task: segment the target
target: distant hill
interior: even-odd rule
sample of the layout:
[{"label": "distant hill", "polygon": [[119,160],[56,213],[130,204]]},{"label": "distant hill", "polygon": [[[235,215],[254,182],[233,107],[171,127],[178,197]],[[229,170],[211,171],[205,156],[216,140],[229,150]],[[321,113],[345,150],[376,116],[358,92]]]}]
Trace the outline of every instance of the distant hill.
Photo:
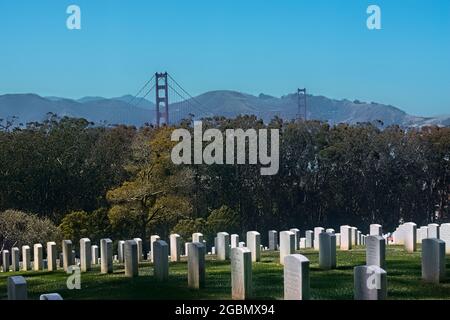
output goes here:
[{"label": "distant hill", "polygon": [[[155,105],[151,101],[141,98],[135,99],[130,95],[114,98],[92,97],[86,97],[76,100],[54,97],[48,97],[44,98],[34,94],[9,94],[0,96],[0,119],[16,116],[19,122],[24,124],[28,122],[44,120],[49,111],[60,116],[81,117],[96,123],[105,122],[109,124],[124,124],[140,126],[144,124],[155,120]],[[279,98],[263,94],[258,96],[232,91],[211,91],[198,96],[192,104],[200,107],[195,110],[185,110],[185,104],[175,103],[170,105],[170,111],[172,119],[180,119],[188,116],[188,113],[194,113],[196,118],[217,115],[232,117],[243,114],[254,114],[268,121],[275,116],[293,120],[297,114],[297,94],[290,94]],[[308,119],[314,119],[328,122],[332,124],[338,123],[381,122],[386,126],[395,124],[405,126],[441,125],[446,126],[450,125],[450,115],[429,118],[412,116],[393,106],[385,105],[373,102],[366,102],[330,99],[323,96],[308,95]]]}]

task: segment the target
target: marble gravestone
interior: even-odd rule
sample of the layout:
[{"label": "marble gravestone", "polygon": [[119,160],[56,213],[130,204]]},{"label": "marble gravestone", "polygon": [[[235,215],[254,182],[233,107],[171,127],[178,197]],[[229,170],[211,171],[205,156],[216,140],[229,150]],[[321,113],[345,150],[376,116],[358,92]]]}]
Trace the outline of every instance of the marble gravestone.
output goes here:
[{"label": "marble gravestone", "polygon": [[378,235],[373,235],[375,236],[370,236],[366,238],[366,266],[377,266],[385,270],[385,250],[386,242],[383,237]]},{"label": "marble gravestone", "polygon": [[442,240],[434,238],[429,238],[422,241],[422,279],[427,282],[434,283],[438,284],[445,279],[446,272],[445,251],[445,242]]},{"label": "marble gravestone", "polygon": [[305,248],[309,249],[314,247],[314,232],[310,230],[307,230],[305,233]]},{"label": "marble gravestone", "polygon": [[402,225],[402,233],[405,249],[408,253],[411,253],[416,251],[416,244],[417,246],[416,240],[417,232],[416,234],[417,225],[414,223],[410,222]]},{"label": "marble gravestone", "polygon": [[90,239],[86,238],[82,238],[81,240],[80,238],[80,268],[81,272],[86,272],[90,270],[91,269],[92,261],[92,254],[91,243]]},{"label": "marble gravestone", "polygon": [[432,238],[439,239],[440,237],[440,228],[439,224],[431,223],[433,224],[428,224],[428,238]]},{"label": "marble gravestone", "polygon": [[124,256],[125,272],[125,276],[128,277],[137,277],[139,274],[139,268],[138,249],[138,245],[136,241],[134,240],[126,240],[124,246]]},{"label": "marble gravestone", "polygon": [[450,255],[450,223],[444,223],[446,224],[442,224],[440,228],[440,239],[444,241],[445,242],[446,254],[446,255]]},{"label": "marble gravestone", "polygon": [[293,254],[291,255],[287,255],[284,259],[284,300],[308,300],[310,297],[310,289],[309,270],[310,262],[305,256],[298,254]]},{"label": "marble gravestone", "polygon": [[160,240],[160,237],[157,235],[152,235],[150,238],[150,244],[151,258],[151,262],[155,263],[154,262],[154,244],[155,242]]},{"label": "marble gravestone", "polygon": [[232,297],[233,300],[246,300],[252,298],[252,256],[251,251],[247,248],[233,248],[231,251],[231,275]]},{"label": "marble gravestone", "polygon": [[328,230],[327,228],[325,232],[330,233],[331,233],[335,234],[335,230],[331,228],[328,228]]},{"label": "marble gravestone", "polygon": [[387,275],[386,271],[381,268],[377,266],[358,266],[354,268],[354,300],[385,300],[387,297]]},{"label": "marble gravestone", "polygon": [[171,261],[174,262],[179,262],[180,260],[182,244],[181,241],[181,236],[178,234],[171,234],[170,237],[170,253]]},{"label": "marble gravestone", "polygon": [[8,300],[26,300],[28,299],[27,288],[27,284],[25,278],[22,276],[11,276],[13,277],[8,277]]},{"label": "marble gravestone", "polygon": [[287,256],[295,253],[295,234],[292,232],[288,231],[284,231],[280,233],[280,264],[284,264],[284,258]]},{"label": "marble gravestone", "polygon": [[91,249],[92,265],[96,265],[98,264],[99,254],[99,249],[97,245],[93,245],[92,244]]},{"label": "marble gravestone", "polygon": [[216,249],[217,255],[217,259],[220,261],[224,261],[229,259],[230,257],[230,237],[228,233],[224,232],[221,232],[217,234],[217,245]]},{"label": "marble gravestone", "polygon": [[300,249],[306,249],[306,238],[302,237],[301,239],[300,237]]},{"label": "marble gravestone", "polygon": [[370,235],[373,236],[381,236],[383,235],[382,230],[382,226],[379,224],[371,224],[370,227]]},{"label": "marble gravestone", "polygon": [[340,233],[336,233],[336,246],[340,248],[341,244],[341,235]]},{"label": "marble gravestone", "polygon": [[20,271],[20,252],[19,248],[15,247],[14,246],[11,250],[11,267],[13,272],[17,272]]},{"label": "marble gravestone", "polygon": [[347,225],[345,225],[340,227],[340,249],[343,251],[347,251],[352,249],[351,231],[351,227]]},{"label": "marble gravestone", "polygon": [[290,232],[294,233],[295,241],[294,239],[295,243],[295,250],[298,250],[299,248],[299,241],[301,236],[300,234],[300,230],[296,228],[293,228],[289,230]]},{"label": "marble gravestone", "polygon": [[417,244],[421,244],[423,240],[428,238],[428,227],[426,226],[421,226],[417,231],[417,237],[416,242]]},{"label": "marble gravestone", "polygon": [[325,270],[336,269],[336,234],[321,232],[323,233],[318,233],[318,242],[320,243],[319,252],[319,268]]},{"label": "marble gravestone", "polygon": [[57,269],[57,246],[55,242],[47,242],[47,267],[48,271],[56,271]]},{"label": "marble gravestone", "polygon": [[112,246],[113,244],[111,239],[105,238],[107,239],[101,239],[100,242],[100,247],[101,269],[101,273],[104,274],[113,273],[113,253],[112,255],[113,248]]},{"label": "marble gravestone", "polygon": [[119,263],[124,263],[124,257],[125,259],[124,253],[125,255],[125,241],[123,240],[119,241],[118,242],[118,259]]},{"label": "marble gravestone", "polygon": [[72,241],[70,240],[64,240],[62,241],[63,261],[63,268],[65,272],[67,272],[70,265],[71,267],[72,263]]},{"label": "marble gravestone", "polygon": [[23,271],[27,271],[31,270],[31,251],[30,246],[22,246],[22,267]]},{"label": "marble gravestone", "polygon": [[140,238],[134,238],[133,240],[137,243],[138,259],[139,262],[142,262],[143,258],[143,240]]},{"label": "marble gravestone", "polygon": [[199,289],[205,287],[205,264],[206,246],[201,243],[197,242],[195,243],[189,243],[189,247],[188,266],[188,288]]},{"label": "marble gravestone", "polygon": [[51,293],[47,294],[44,294],[40,295],[39,301],[62,301],[63,299],[60,294],[56,293]]},{"label": "marble gravestone", "polygon": [[34,271],[41,271],[44,269],[43,256],[43,248],[42,244],[35,244],[34,247]]},{"label": "marble gravestone", "polygon": [[3,250],[2,253],[3,271],[4,272],[9,272],[10,268],[10,252],[7,250]]},{"label": "marble gravestone", "polygon": [[247,232],[247,247],[250,249],[252,258],[252,262],[259,262],[261,257],[261,248],[260,233],[259,233],[255,231],[251,231]]},{"label": "marble gravestone", "polygon": [[314,250],[316,251],[320,251],[320,243],[319,236],[320,234],[325,232],[324,228],[320,227],[315,227],[314,230],[314,239],[317,241],[314,241]]},{"label": "marble gravestone", "polygon": [[270,230],[268,234],[269,238],[269,250],[274,251],[278,250],[278,232],[274,230]]},{"label": "marble gravestone", "polygon": [[158,240],[153,243],[153,253],[154,275],[157,281],[168,281],[169,269],[168,257],[169,253],[168,244],[162,240]]},{"label": "marble gravestone", "polygon": [[350,227],[351,239],[351,243],[352,247],[356,246],[357,244],[357,228],[355,227]]},{"label": "marble gravestone", "polygon": [[232,234],[230,237],[231,241],[231,248],[234,248],[239,247],[239,235],[235,234]]},{"label": "marble gravestone", "polygon": [[199,243],[203,243],[204,237],[205,236],[201,233],[193,233],[192,236],[192,242],[195,243],[195,242]]}]

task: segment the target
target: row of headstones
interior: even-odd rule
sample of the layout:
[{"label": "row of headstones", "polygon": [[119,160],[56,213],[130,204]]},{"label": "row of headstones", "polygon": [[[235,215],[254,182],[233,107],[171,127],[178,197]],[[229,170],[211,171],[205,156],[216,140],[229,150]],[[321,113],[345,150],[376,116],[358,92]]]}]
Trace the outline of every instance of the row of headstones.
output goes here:
[{"label": "row of headstones", "polygon": [[392,244],[399,245],[404,245],[407,252],[415,252],[417,249],[417,244],[421,244],[424,239],[438,239],[445,243],[446,250],[446,254],[450,254],[450,223],[442,224],[443,225],[435,224],[430,224],[427,226],[422,226],[418,229],[416,224],[412,222],[408,222],[401,225],[393,232],[392,237]]},{"label": "row of headstones", "polygon": [[[355,298],[374,297],[381,298],[385,297],[386,288],[384,284],[386,276],[385,267],[385,250],[386,240],[381,236],[370,236],[366,238],[367,245],[366,266],[355,267]],[[251,289],[251,263],[260,260],[260,233],[252,231],[247,234],[247,242],[250,248],[231,248],[232,295],[233,299],[244,299],[250,296]],[[423,243],[422,264],[422,274],[425,281],[439,282],[445,277],[445,243],[437,239],[424,239]],[[206,246],[200,242],[192,242],[187,245],[188,263],[188,285],[192,288],[203,288],[205,281],[205,264]],[[318,236],[319,240],[319,266],[323,269],[331,269],[336,268],[336,235],[330,232],[319,232]],[[153,251],[154,272],[156,279],[163,281],[168,279],[169,270],[168,265],[169,245],[164,241],[155,239],[152,243]],[[290,231],[280,232],[280,263],[284,264],[292,257],[296,257],[292,263],[299,263],[303,266],[304,258],[299,259],[299,255],[295,255],[295,233]],[[125,275],[131,277],[138,276],[138,242],[134,240],[127,240],[124,244]],[[112,272],[112,241],[104,238],[101,242],[102,264],[102,273]],[[218,254],[221,260],[227,260],[230,256],[229,234],[222,232],[217,235]],[[367,281],[367,270],[371,270],[377,275],[382,287],[376,291],[364,285]],[[285,285],[285,295],[292,298],[290,292],[296,292],[297,297],[303,297],[304,293],[298,294],[304,286],[292,285],[290,280]],[[81,247],[81,257],[84,257],[86,252],[90,252],[89,248],[90,242],[87,238],[80,241]],[[71,250],[72,242],[66,239],[63,243],[63,254],[65,258]],[[178,235],[171,235],[172,248],[180,248],[181,242]],[[301,267],[294,277],[302,277],[301,283],[309,283],[309,279],[303,278],[305,271]],[[285,280],[288,274],[292,276],[291,268],[285,266]],[[82,267],[89,263],[86,257],[86,263],[82,263]],[[202,240],[198,238],[194,240]],[[376,287],[380,287],[379,283]]]}]

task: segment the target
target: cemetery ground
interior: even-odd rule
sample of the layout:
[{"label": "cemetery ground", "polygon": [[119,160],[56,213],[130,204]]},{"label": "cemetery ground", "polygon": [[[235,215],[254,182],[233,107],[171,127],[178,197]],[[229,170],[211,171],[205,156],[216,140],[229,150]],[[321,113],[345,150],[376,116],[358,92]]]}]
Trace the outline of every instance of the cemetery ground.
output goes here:
[{"label": "cemetery ground", "polygon": [[[139,277],[131,278],[124,277],[124,268],[122,264],[114,264],[114,274],[100,274],[100,266],[96,264],[90,272],[81,274],[81,290],[68,290],[66,284],[68,276],[60,269],[56,272],[36,272],[0,273],[0,300],[8,298],[6,284],[9,275],[23,275],[27,279],[29,299],[39,299],[39,295],[43,293],[57,292],[66,300],[101,300],[108,299],[119,300],[123,299],[144,300],[231,300],[231,278],[229,261],[217,261],[214,256],[208,255],[206,263],[206,284],[204,289],[198,290],[189,289],[187,282],[187,263],[185,259],[177,263],[170,263],[169,282],[157,282],[153,275],[153,266],[148,262],[140,263]],[[410,254],[405,252],[403,246],[387,246],[386,251],[386,269],[388,276],[388,299],[398,300],[419,299],[450,299],[450,258],[446,256],[447,280],[438,285],[425,283],[421,279],[421,258],[420,245],[417,252]],[[310,272],[311,300],[353,300],[353,267],[365,264],[365,248],[358,247],[351,251],[337,251],[337,269],[328,271],[320,270],[318,264],[318,252],[309,249],[297,251],[311,260]],[[261,262],[253,263],[253,284],[254,292],[253,299],[258,300],[283,299],[283,266],[279,264],[279,252],[262,251]]]}]

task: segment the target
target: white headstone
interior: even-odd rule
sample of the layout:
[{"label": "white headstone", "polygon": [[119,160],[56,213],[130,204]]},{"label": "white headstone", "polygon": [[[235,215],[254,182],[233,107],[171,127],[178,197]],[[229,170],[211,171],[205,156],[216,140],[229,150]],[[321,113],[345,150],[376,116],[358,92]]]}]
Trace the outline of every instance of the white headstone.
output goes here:
[{"label": "white headstone", "polygon": [[341,235],[340,233],[336,233],[336,246],[340,248],[341,244]]},{"label": "white headstone", "polygon": [[230,257],[230,237],[228,233],[224,232],[221,232],[217,234],[217,245],[216,249],[217,255],[217,259],[220,261],[224,261],[229,259]]},{"label": "white headstone", "polygon": [[90,270],[91,269],[92,261],[92,254],[91,243],[90,239],[86,238],[82,238],[81,240],[80,238],[80,268],[81,272],[86,272]]},{"label": "white headstone", "polygon": [[335,230],[331,228],[328,228],[328,230],[327,228],[325,232],[330,233],[331,233],[335,234]]},{"label": "white headstone", "polygon": [[124,263],[125,255],[124,257],[125,245],[125,241],[123,240],[119,241],[118,242],[118,257],[119,263]]},{"label": "white headstone", "polygon": [[317,241],[314,241],[314,249],[315,251],[319,251],[320,249],[320,245],[319,236],[320,234],[325,232],[325,229],[321,227],[315,227],[314,230],[314,239]]},{"label": "white headstone", "polygon": [[152,235],[150,238],[150,245],[151,257],[151,261],[154,262],[154,244],[155,242],[160,240],[160,237],[157,235]]},{"label": "white headstone", "polygon": [[284,258],[284,300],[308,300],[310,297],[310,289],[309,268],[310,262],[305,256],[298,254],[294,254],[288,255]]},{"label": "white headstone", "polygon": [[442,240],[434,238],[429,238],[422,241],[422,279],[427,282],[435,283],[439,283],[445,279],[446,272],[445,251],[445,242]]},{"label": "white headstone", "polygon": [[347,251],[352,249],[352,242],[351,238],[352,230],[350,226],[346,225],[340,227],[340,249],[344,251]]},{"label": "white headstone", "polygon": [[142,262],[143,258],[143,240],[140,238],[134,238],[133,240],[136,242],[137,246],[138,261],[141,262]]},{"label": "white headstone", "polygon": [[22,246],[22,267],[23,271],[27,271],[31,270],[31,251],[30,246]]},{"label": "white headstone", "polygon": [[323,233],[318,233],[318,242],[320,243],[319,260],[319,265],[320,269],[328,270],[336,268],[336,234],[321,232]]},{"label": "white headstone", "polygon": [[294,229],[289,229],[291,230],[289,231],[294,233],[295,241],[295,250],[298,250],[299,248],[299,241],[301,236],[300,234],[300,230],[296,228],[292,228]]},{"label": "white headstone", "polygon": [[168,245],[165,241],[161,240],[157,240],[153,242],[153,246],[152,255],[153,253],[154,275],[157,281],[168,281],[169,268],[168,257],[169,254]]},{"label": "white headstone", "polygon": [[34,247],[34,271],[42,271],[44,267],[43,262],[43,248],[42,244],[35,244]]},{"label": "white headstone", "polygon": [[20,271],[20,252],[19,248],[15,247],[13,247],[11,251],[11,264],[12,270],[13,272],[17,272]]},{"label": "white headstone", "polygon": [[306,238],[300,238],[300,249],[306,249]]},{"label": "white headstone", "polygon": [[232,300],[244,300],[248,299],[252,297],[252,256],[251,251],[247,248],[233,248],[231,251],[231,274],[232,296]]},{"label": "white headstone", "polygon": [[193,243],[197,242],[199,243],[203,243],[204,237],[202,233],[193,233],[192,236],[192,241]]},{"label": "white headstone", "polygon": [[179,262],[180,260],[182,243],[181,242],[181,236],[178,234],[171,234],[170,237],[170,253],[171,261],[174,262]]},{"label": "white headstone", "polygon": [[351,234],[351,241],[352,247],[356,246],[357,244],[357,229],[356,227],[352,227],[350,228]]},{"label": "white headstone", "polygon": [[45,301],[62,301],[63,299],[60,294],[56,293],[52,293],[48,294],[44,294],[40,295],[40,299],[38,300]]},{"label": "white headstone", "polygon": [[97,245],[93,245],[91,246],[91,250],[92,264],[94,265],[98,264],[99,254],[99,249]]},{"label": "white headstone", "polygon": [[137,277],[139,274],[139,268],[138,249],[138,245],[136,241],[134,240],[127,240],[124,245],[124,256],[125,272],[125,276],[130,277]]},{"label": "white headstone", "polygon": [[386,244],[385,239],[381,236],[370,236],[366,238],[366,265],[370,266],[374,265],[379,267],[385,270],[385,248]]},{"label": "white headstone", "polygon": [[246,247],[246,243],[244,242],[239,242],[239,246],[237,246],[241,248]]},{"label": "white headstone", "polygon": [[3,250],[2,252],[3,268],[3,272],[9,272],[10,268],[10,254],[8,250]]},{"label": "white headstone", "polygon": [[105,274],[109,273],[113,273],[113,259],[112,250],[113,252],[112,244],[113,244],[111,239],[101,239],[100,242],[101,267],[101,273]]},{"label": "white headstone", "polygon": [[284,258],[287,256],[295,253],[295,234],[292,232],[288,231],[284,231],[280,233],[280,264],[284,264]]},{"label": "white headstone", "polygon": [[48,271],[56,271],[57,269],[57,246],[55,242],[47,242],[47,261]]},{"label": "white headstone", "polygon": [[447,255],[450,255],[450,223],[444,223],[446,224],[442,224],[440,228],[440,239],[444,241],[445,242],[446,252]]},{"label": "white headstone", "polygon": [[65,272],[69,271],[68,270],[68,267],[72,265],[72,241],[70,240],[64,240],[62,241],[63,259],[63,267]]},{"label": "white headstone", "polygon": [[258,262],[260,261],[261,253],[260,233],[259,233],[255,231],[251,231],[247,232],[247,247],[250,249],[252,257],[252,262]]},{"label": "white headstone", "polygon": [[269,250],[273,251],[278,250],[278,232],[274,230],[270,230],[268,234],[269,234]]},{"label": "white headstone", "polygon": [[381,236],[383,235],[382,230],[382,226],[379,224],[371,224],[370,227],[370,235],[373,236]]},{"label": "white headstone", "polygon": [[27,288],[27,284],[25,278],[21,276],[11,276],[13,277],[8,277],[8,300],[26,300],[28,299]]},{"label": "white headstone", "polygon": [[381,268],[377,266],[358,266],[354,268],[354,300],[385,300],[387,297],[387,275],[386,271]]},{"label": "white headstone", "polygon": [[440,237],[440,228],[439,224],[431,223],[433,224],[428,224],[428,238],[434,238],[439,239]]},{"label": "white headstone", "polygon": [[231,248],[234,248],[239,247],[239,235],[235,234],[232,234],[230,237],[231,241]]},{"label": "white headstone", "polygon": [[309,249],[314,247],[314,231],[308,230],[305,233],[305,248]]},{"label": "white headstone", "polygon": [[205,283],[205,262],[206,248],[204,244],[197,242],[195,243],[189,243],[188,269],[188,285],[190,288],[199,289],[204,287]]},{"label": "white headstone", "polygon": [[405,250],[410,253],[415,252],[416,250],[416,238],[417,234],[416,233],[416,229],[417,227],[415,223],[409,222],[410,223],[405,223],[402,227],[402,233],[404,242]]}]

